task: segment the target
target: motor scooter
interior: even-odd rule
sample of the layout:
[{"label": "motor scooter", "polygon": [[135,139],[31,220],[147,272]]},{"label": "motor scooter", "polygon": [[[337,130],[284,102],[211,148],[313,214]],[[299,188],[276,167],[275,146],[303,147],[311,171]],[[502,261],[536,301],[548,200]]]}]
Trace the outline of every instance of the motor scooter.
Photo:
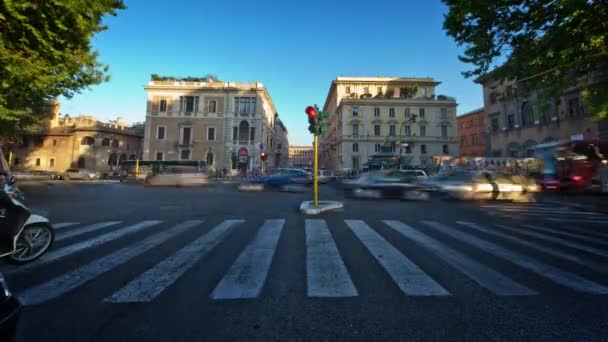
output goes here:
[{"label": "motor scooter", "polygon": [[6,261],[13,264],[23,264],[31,262],[37,259],[50,249],[54,241],[55,236],[53,228],[48,219],[42,216],[31,213],[26,206],[22,203],[23,197],[16,185],[15,178],[8,173],[0,174],[0,257],[5,258]]}]

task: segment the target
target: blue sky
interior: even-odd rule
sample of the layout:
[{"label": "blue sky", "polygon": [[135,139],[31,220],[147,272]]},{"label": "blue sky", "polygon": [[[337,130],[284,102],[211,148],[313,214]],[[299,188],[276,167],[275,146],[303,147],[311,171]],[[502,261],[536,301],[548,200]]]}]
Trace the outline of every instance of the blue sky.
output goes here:
[{"label": "blue sky", "polygon": [[462,51],[442,29],[443,18],[446,8],[439,0],[326,1],[246,1],[226,0],[222,1],[186,0],[161,1],[155,0],[126,0],[127,9],[104,21],[110,28],[94,37],[93,45],[100,52],[100,61],[110,65],[111,81],[91,88],[68,101],[62,101],[62,112],[72,115],[92,114],[103,120],[121,117],[133,122],[145,120],[146,95],[143,88],[152,73],[177,76],[201,76],[212,72],[225,81],[260,81],[265,84],[283,121],[289,130],[291,144],[310,144],[312,139],[307,130],[307,121],[303,109],[310,104],[323,104],[331,82],[337,76],[377,76],[432,77],[443,83],[437,89],[437,93],[457,97],[459,114],[481,107],[483,103],[481,87],[460,74],[471,67],[460,62],[457,57]]}]

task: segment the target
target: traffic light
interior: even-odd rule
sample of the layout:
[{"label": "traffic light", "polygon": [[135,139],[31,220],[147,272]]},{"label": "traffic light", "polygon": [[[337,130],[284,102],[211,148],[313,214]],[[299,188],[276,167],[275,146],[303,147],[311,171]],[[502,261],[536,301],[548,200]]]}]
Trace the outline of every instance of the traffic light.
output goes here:
[{"label": "traffic light", "polygon": [[266,161],[267,157],[266,153],[263,151],[261,152],[260,153],[260,157],[262,161]]},{"label": "traffic light", "polygon": [[313,106],[308,106],[305,110],[305,112],[308,116],[309,124],[309,132],[315,135],[319,135],[325,133],[327,130],[327,121],[329,118],[330,114],[326,112],[321,112],[317,105]]},{"label": "traffic light", "polygon": [[310,133],[315,134],[317,134],[317,111],[313,106],[310,106],[306,107],[305,112],[307,114],[308,118],[309,126],[308,128]]}]

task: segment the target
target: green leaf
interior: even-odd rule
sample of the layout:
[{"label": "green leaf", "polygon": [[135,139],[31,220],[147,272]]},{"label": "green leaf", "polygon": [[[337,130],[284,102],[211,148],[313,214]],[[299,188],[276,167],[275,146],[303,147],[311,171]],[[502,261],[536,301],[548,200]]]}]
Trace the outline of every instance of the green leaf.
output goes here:
[{"label": "green leaf", "polygon": [[106,15],[115,15],[117,10],[126,8],[122,0],[89,0],[84,7],[81,1],[69,0],[27,1],[4,0],[0,8],[0,136],[12,136],[17,135],[33,124],[40,124],[49,114],[49,101],[61,95],[69,97],[91,86],[109,80],[108,67],[97,60],[99,54],[92,49],[90,39],[97,33],[105,29],[101,22]]}]

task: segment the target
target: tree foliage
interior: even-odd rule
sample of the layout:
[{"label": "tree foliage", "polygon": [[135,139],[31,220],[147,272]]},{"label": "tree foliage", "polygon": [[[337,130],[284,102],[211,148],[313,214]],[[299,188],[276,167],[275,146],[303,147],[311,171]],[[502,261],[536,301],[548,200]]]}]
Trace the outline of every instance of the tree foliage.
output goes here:
[{"label": "tree foliage", "polygon": [[444,22],[444,28],[455,41],[466,48],[463,56],[459,57],[461,61],[472,64],[474,68],[463,73],[466,77],[486,76],[497,64],[503,64],[490,73],[493,79],[525,79],[529,88],[538,89],[543,97],[556,97],[568,87],[577,84],[583,87],[582,94],[586,104],[592,111],[596,118],[608,118],[608,19],[608,2],[604,0],[525,0],[521,1],[503,0],[443,0],[449,10]]},{"label": "tree foliage", "polygon": [[69,98],[91,85],[97,84],[109,80],[108,67],[98,61],[98,53],[92,49],[90,39],[97,33],[107,28],[101,23],[104,15],[116,15],[116,11],[126,8],[122,0],[46,0],[42,1],[20,0],[0,0],[0,136],[14,136],[26,127],[40,123],[50,112],[50,101],[61,95]]}]

